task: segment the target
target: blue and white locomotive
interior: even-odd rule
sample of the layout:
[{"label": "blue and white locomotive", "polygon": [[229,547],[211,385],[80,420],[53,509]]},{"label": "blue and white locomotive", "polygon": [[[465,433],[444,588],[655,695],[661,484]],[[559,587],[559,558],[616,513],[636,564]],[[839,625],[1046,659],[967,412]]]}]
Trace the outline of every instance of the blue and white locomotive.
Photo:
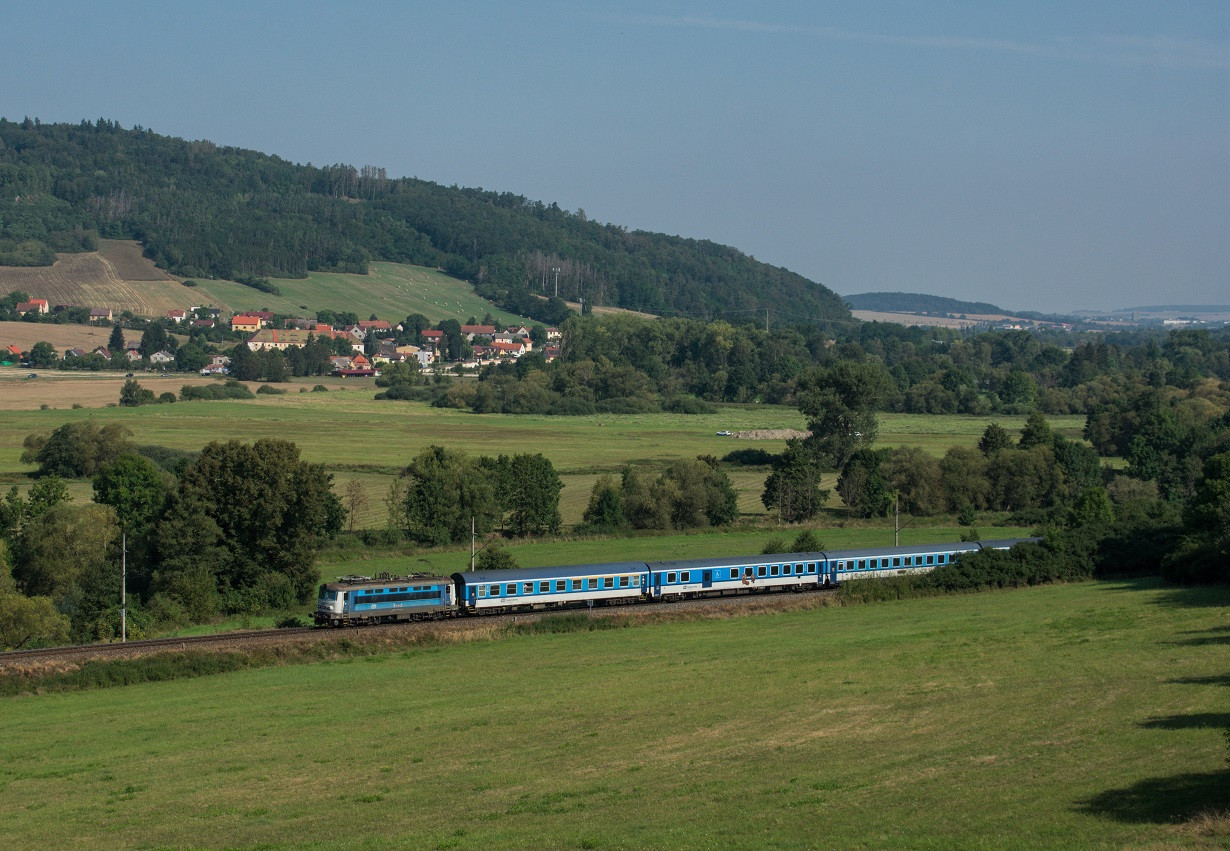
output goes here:
[{"label": "blue and white locomotive", "polygon": [[404,576],[382,574],[376,578],[353,576],[344,577],[320,587],[314,619],[317,626],[342,626],[437,618],[456,613],[455,587],[452,578],[419,574]]},{"label": "blue and white locomotive", "polygon": [[836,586],[847,580],[924,573],[957,560],[964,553],[987,549],[1007,549],[1021,542],[1037,542],[1037,537],[803,553],[791,553],[654,562],[625,562],[504,570],[458,572],[449,577],[420,575],[412,576],[348,577],[321,586],[315,618],[317,625],[334,626],[445,617],[454,615],[536,610],[583,605],[603,605],[775,591],[797,591]]}]

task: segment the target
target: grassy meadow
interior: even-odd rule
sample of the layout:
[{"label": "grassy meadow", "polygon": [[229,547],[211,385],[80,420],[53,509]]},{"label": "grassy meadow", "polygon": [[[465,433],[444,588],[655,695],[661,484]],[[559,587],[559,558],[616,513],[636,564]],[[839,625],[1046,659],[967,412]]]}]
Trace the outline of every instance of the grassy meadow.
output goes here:
[{"label": "grassy meadow", "polygon": [[[716,431],[805,429],[804,417],[795,409],[781,406],[723,405],[716,414],[597,415],[573,417],[477,415],[468,411],[432,408],[424,403],[375,401],[372,381],[325,380],[329,393],[299,393],[320,379],[305,379],[287,384],[288,394],[243,401],[191,402],[133,408],[105,408],[0,410],[0,485],[29,483],[24,475],[35,467],[20,463],[22,439],[31,432],[48,432],[68,421],[89,420],[98,424],[120,423],[133,432],[133,443],[196,451],[211,440],[282,438],[298,443],[306,460],[325,464],[334,474],[339,495],[352,478],[362,483],[368,506],[358,513],[360,527],[384,526],[386,514],[383,502],[393,477],[423,447],[436,443],[477,455],[539,451],[550,457],[566,484],[560,502],[565,525],[579,522],[595,480],[604,473],[617,473],[625,464],[657,464],[707,453],[719,457],[735,449],[755,447],[778,453],[784,446],[784,440],[745,440],[717,436]],[[989,421],[995,420],[1014,433],[1024,424],[1024,417],[931,416],[890,414],[881,416],[879,446],[918,445],[938,456],[954,444],[975,445]],[[730,471],[739,494],[739,511],[751,517],[768,516],[760,499],[766,468],[735,468]],[[1064,434],[1079,438],[1083,416],[1052,417],[1051,423]],[[182,382],[172,377],[145,381],[154,391],[177,390]],[[70,398],[47,382],[52,404],[64,405]],[[84,379],[85,391],[98,392],[90,379]],[[10,376],[25,393],[34,382],[23,383]],[[824,487],[835,488],[836,475],[824,481]]]},{"label": "grassy meadow", "polygon": [[373,262],[367,275],[319,272],[312,272],[304,279],[273,279],[282,295],[272,295],[229,281],[198,279],[196,291],[200,293],[201,303],[225,304],[232,310],[268,309],[276,312],[297,315],[324,309],[355,312],[363,320],[373,313],[382,318],[397,322],[414,313],[422,313],[434,322],[452,318],[464,323],[471,315],[479,318],[488,313],[506,323],[522,323],[528,320],[502,310],[475,294],[470,284],[430,268],[387,262]]},{"label": "grassy meadow", "polygon": [[1178,591],[1140,582],[1096,583],[707,620],[653,622],[631,629],[497,637],[327,663],[294,665],[103,690],[5,699],[0,718],[0,818],[12,847],[189,846],[486,848],[490,847],[1225,847],[1230,786],[1225,737],[1229,591]]}]

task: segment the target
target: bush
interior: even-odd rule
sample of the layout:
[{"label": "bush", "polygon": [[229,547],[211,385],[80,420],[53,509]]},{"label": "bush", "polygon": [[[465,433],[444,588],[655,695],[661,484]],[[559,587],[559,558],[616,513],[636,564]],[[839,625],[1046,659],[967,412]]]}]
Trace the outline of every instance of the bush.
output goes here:
[{"label": "bush", "polygon": [[755,448],[735,449],[721,458],[723,462],[739,466],[770,466],[776,461],[776,455],[763,449]]},{"label": "bush", "polygon": [[357,535],[362,543],[368,546],[394,546],[401,543],[405,540],[404,534],[401,530],[392,528],[382,529],[363,529],[358,531]]},{"label": "bush", "polygon": [[283,618],[277,621],[275,625],[277,629],[290,629],[301,628],[310,625],[305,619],[297,615]]},{"label": "bush", "polygon": [[761,554],[765,555],[789,552],[788,544],[784,538],[771,538],[767,541],[761,551]]},{"label": "bush", "polygon": [[713,405],[701,399],[694,397],[685,396],[668,399],[663,403],[662,410],[667,412],[691,415],[716,413],[718,409]]},{"label": "bush", "polygon": [[176,402],[177,398],[175,394],[167,390],[159,395],[157,400],[159,404],[170,404]]},{"label": "bush", "polygon": [[181,388],[180,401],[237,399],[250,399],[255,398],[254,394],[242,383],[234,379],[229,379],[222,385],[215,384],[194,386],[186,385]]},{"label": "bush", "polygon": [[325,393],[329,392],[327,387],[321,384],[317,384],[312,387],[311,392],[318,393]]},{"label": "bush", "polygon": [[257,388],[256,393],[266,395],[283,395],[287,393],[287,389],[275,387],[267,384],[263,384]]}]

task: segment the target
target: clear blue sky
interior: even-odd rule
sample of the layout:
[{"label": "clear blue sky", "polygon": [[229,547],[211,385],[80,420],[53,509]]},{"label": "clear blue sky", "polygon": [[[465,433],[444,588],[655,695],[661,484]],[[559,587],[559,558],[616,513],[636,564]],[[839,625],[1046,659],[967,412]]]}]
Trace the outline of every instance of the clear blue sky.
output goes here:
[{"label": "clear blue sky", "polygon": [[56,121],[106,117],[166,134],[252,148],[300,162],[381,165],[392,174],[519,193],[622,225],[721,241],[846,293],[880,290],[917,291],[1043,310],[1230,301],[1230,2],[808,3],[517,3],[65,2],[9,3],[0,26],[0,116]]}]

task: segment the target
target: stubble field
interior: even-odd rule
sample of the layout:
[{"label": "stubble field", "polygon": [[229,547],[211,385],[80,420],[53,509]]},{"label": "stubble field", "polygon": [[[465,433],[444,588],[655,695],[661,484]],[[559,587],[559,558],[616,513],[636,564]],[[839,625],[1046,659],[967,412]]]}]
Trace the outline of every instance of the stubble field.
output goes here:
[{"label": "stubble field", "polygon": [[188,846],[489,848],[494,847],[1225,847],[1230,783],[1224,742],[1228,592],[1168,590],[1145,581],[1077,585],[553,635],[525,635],[418,649],[337,663],[291,666],[89,692],[5,699],[0,718],[0,820],[13,847]]}]

